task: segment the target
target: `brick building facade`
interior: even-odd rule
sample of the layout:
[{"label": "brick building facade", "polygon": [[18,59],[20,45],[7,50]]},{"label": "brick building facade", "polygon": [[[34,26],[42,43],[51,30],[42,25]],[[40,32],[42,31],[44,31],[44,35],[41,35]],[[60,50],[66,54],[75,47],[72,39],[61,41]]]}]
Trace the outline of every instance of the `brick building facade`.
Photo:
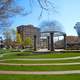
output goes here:
[{"label": "brick building facade", "polygon": [[35,43],[37,43],[37,47],[39,47],[40,43],[40,29],[36,27],[35,27],[32,25],[22,25],[17,27],[17,31],[20,35],[22,39],[22,41],[26,41],[25,40],[28,36],[32,41],[32,47],[34,44],[34,36],[35,34],[37,38],[37,42]]}]

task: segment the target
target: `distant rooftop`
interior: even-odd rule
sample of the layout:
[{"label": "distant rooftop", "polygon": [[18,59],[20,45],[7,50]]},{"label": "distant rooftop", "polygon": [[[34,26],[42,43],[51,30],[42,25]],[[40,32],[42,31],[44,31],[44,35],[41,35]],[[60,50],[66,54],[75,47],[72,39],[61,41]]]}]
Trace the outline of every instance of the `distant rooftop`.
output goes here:
[{"label": "distant rooftop", "polygon": [[39,28],[34,26],[34,25],[28,24],[30,25],[21,25],[17,27],[30,27]]}]

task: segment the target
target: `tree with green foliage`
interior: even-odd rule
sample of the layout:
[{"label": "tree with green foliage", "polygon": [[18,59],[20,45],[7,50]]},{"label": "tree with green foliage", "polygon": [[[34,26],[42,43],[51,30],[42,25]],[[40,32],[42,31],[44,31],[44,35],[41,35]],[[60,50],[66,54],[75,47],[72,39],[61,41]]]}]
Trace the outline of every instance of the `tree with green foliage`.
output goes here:
[{"label": "tree with green foliage", "polygon": [[17,31],[16,34],[16,41],[18,45],[18,47],[21,47],[22,45],[22,40],[21,36]]},{"label": "tree with green foliage", "polygon": [[22,44],[22,40],[20,35],[17,31],[16,34],[16,39],[17,43]]},{"label": "tree with green foliage", "polygon": [[27,37],[25,40],[23,45],[25,46],[23,47],[32,47],[32,41],[30,37]]}]

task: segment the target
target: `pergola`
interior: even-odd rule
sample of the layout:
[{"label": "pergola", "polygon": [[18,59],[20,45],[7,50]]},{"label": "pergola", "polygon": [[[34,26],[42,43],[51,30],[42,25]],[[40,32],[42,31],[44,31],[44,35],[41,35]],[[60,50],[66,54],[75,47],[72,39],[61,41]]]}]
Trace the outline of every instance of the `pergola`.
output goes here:
[{"label": "pergola", "polygon": [[[66,49],[66,33],[59,31],[45,31],[40,33],[45,34],[45,33],[48,34],[46,33],[50,34],[45,37],[47,37],[48,45],[48,50],[53,51],[55,50],[55,48],[54,44],[55,46],[54,41],[54,37],[57,36],[63,36],[64,38],[64,49]],[[34,35],[34,50],[35,52],[37,48],[36,47],[36,35]],[[51,44],[49,46],[49,41]]]}]

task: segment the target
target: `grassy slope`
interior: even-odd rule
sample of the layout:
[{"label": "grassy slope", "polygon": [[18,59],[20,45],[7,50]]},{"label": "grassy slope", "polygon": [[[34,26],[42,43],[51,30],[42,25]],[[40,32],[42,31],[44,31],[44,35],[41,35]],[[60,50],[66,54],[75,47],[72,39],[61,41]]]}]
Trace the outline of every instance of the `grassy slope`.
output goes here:
[{"label": "grassy slope", "polygon": [[80,74],[73,74],[71,75],[0,75],[0,80],[80,80]]},{"label": "grassy slope", "polygon": [[38,61],[34,61],[30,60],[32,61],[28,60],[10,60],[0,61],[0,63],[15,63],[20,64],[18,63],[23,64],[37,64],[44,63],[42,64],[47,63],[67,63],[76,62],[80,62],[80,59],[74,59],[70,60],[44,60],[40,61],[36,60]]},{"label": "grassy slope", "polygon": [[[1,75],[0,73],[0,80],[29,80],[27,79],[34,80],[80,80],[80,74],[65,75]],[[80,70],[80,65],[68,66],[26,66],[28,67],[24,66],[1,66],[0,64],[0,70],[25,70],[23,71],[29,70],[27,71],[31,70],[36,71],[42,70],[44,71],[48,70],[46,71],[52,70],[56,71],[57,70],[78,70],[76,69]],[[80,54],[78,53],[71,53],[57,54],[51,54],[39,55],[25,56],[16,56],[17,53],[12,53],[10,54],[5,56],[1,59],[12,58],[10,59],[15,58],[58,58],[69,57],[76,56],[80,56]],[[18,63],[56,63],[57,61],[35,61],[36,62],[32,61],[21,61],[23,62],[19,61],[7,61],[5,62]],[[63,61],[59,61],[57,62],[80,62],[80,59],[76,59],[78,60],[63,60],[65,61],[61,60]]]},{"label": "grassy slope", "polygon": [[[54,54],[56,53],[52,54],[37,54],[27,55],[28,54],[32,54],[29,52],[10,52],[12,53],[8,55],[4,55],[4,57],[0,58],[1,59],[6,59],[19,58],[60,58],[69,57],[80,56],[80,53],[58,53]],[[19,54],[26,54],[22,56],[20,56],[16,55]],[[7,54],[7,53],[6,52],[6,54]]]},{"label": "grassy slope", "polygon": [[22,66],[24,65],[20,66],[8,66],[4,65],[6,66],[0,65],[0,70],[7,70],[20,71],[55,71],[68,70],[80,70],[80,65],[74,65],[66,66],[68,65],[64,66]]}]

